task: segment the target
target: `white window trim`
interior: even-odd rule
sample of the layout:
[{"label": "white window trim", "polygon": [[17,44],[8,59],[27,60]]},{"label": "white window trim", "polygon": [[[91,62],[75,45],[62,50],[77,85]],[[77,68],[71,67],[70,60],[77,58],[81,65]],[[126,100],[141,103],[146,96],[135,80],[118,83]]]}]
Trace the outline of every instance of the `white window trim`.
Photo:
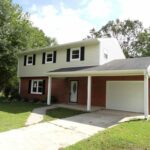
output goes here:
[{"label": "white window trim", "polygon": [[[27,63],[25,64],[29,65],[33,65],[33,55],[27,55]],[[28,63],[29,56],[30,57],[32,57],[32,63]]]},{"label": "white window trim", "polygon": [[[54,58],[54,52],[47,52],[46,55],[45,59],[45,63],[53,63],[53,58],[54,60],[53,56]],[[52,54],[52,61],[47,61],[47,56],[48,54]]]},{"label": "white window trim", "polygon": [[36,81],[38,84],[39,86],[39,82],[42,81],[43,83],[43,80],[35,80],[31,80],[31,94],[40,94],[41,96],[42,92],[38,92],[38,87],[36,92],[33,91],[33,85],[34,81]]},{"label": "white window trim", "polygon": [[[81,48],[77,47],[78,48],[71,48],[70,60],[73,61],[79,61],[81,57]],[[72,52],[75,50],[79,50],[79,58],[74,58],[73,60],[72,56]]]}]

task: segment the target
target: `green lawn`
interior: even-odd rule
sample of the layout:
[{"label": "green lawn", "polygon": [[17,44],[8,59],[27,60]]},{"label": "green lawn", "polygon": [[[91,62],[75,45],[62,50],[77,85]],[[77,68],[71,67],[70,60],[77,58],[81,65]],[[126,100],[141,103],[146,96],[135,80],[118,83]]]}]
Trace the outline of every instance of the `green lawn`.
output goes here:
[{"label": "green lawn", "polygon": [[50,121],[55,119],[59,119],[69,117],[80,114],[85,113],[82,111],[76,110],[65,108],[56,108],[48,110],[47,111],[47,112],[45,116],[44,115],[44,120],[42,121]]},{"label": "green lawn", "polygon": [[140,121],[134,121],[123,123],[119,125],[112,128],[108,129],[103,132],[97,134],[87,139],[80,142],[65,149],[66,150],[150,150],[150,121],[142,120],[138,120]]},{"label": "green lawn", "polygon": [[44,106],[40,104],[27,103],[19,102],[2,102],[2,98],[0,98],[0,132],[5,131],[12,129],[19,128],[19,127],[23,127],[29,115],[34,108]]},{"label": "green lawn", "polygon": [[[6,102],[6,99],[2,97],[0,97],[0,132],[1,132],[13,129],[18,128],[25,126],[25,123],[28,117],[34,108],[45,106],[41,104],[30,103],[24,102]],[[64,118],[80,114],[85,112],[63,108],[56,108],[54,109],[48,110],[46,115],[44,116],[44,120],[42,121],[48,121],[53,120],[59,118]]]}]

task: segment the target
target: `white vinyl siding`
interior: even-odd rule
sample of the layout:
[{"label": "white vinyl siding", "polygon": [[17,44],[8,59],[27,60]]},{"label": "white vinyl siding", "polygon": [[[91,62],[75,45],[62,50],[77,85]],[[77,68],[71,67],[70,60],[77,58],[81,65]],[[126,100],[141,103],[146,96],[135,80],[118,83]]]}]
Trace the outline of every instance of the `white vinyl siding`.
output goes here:
[{"label": "white vinyl siding", "polygon": [[[19,63],[18,76],[21,77],[27,77],[32,76],[30,77],[43,76],[47,76],[46,73],[52,70],[58,69],[61,68],[72,67],[87,66],[91,66],[98,65],[99,63],[99,45],[97,44],[98,45],[93,45],[85,46],[85,57],[84,61],[74,61],[66,62],[66,51],[68,47],[66,47],[62,49],[58,49],[57,52],[57,59],[56,63],[48,63],[42,64],[42,54],[43,52],[36,53],[36,65],[30,66],[32,67],[24,66],[23,65],[23,59],[24,61],[23,55],[19,57]],[[56,50],[55,48],[54,50],[48,51],[50,52]],[[45,56],[46,58],[46,55]]]}]

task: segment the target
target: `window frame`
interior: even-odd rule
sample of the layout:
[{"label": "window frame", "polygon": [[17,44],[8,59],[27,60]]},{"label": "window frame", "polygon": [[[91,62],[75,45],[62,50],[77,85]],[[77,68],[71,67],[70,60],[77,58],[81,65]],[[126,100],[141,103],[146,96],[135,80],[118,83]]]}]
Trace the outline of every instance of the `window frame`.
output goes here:
[{"label": "window frame", "polygon": [[[81,58],[81,48],[77,47],[78,48],[71,48],[70,59],[72,61],[79,61]],[[72,58],[73,54],[73,50],[74,51],[77,50],[79,51],[79,58]]]},{"label": "window frame", "polygon": [[[53,63],[54,59],[54,52],[53,51],[51,52],[46,52],[45,57],[45,63]],[[47,56],[48,54],[52,54],[52,61],[47,61]]]},{"label": "window frame", "polygon": [[[29,65],[33,65],[33,55],[27,55],[27,60],[26,64]],[[28,61],[30,56],[31,58],[32,56],[32,63],[29,63]]]},{"label": "window frame", "polygon": [[[39,82],[42,82],[43,85],[43,80],[39,79],[37,79],[37,80],[31,80],[31,94],[38,94],[42,95],[43,92],[40,92],[38,91],[39,87]],[[35,93],[33,90],[33,83],[36,81],[37,82],[36,91]],[[43,89],[43,86],[42,87]]]}]

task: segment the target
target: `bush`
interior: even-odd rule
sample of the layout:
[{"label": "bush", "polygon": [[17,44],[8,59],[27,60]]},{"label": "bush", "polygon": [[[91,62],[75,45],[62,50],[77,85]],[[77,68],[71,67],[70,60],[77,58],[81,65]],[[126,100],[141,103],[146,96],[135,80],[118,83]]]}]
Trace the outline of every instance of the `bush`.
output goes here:
[{"label": "bush", "polygon": [[10,87],[6,87],[3,91],[5,97],[8,98],[10,97],[11,88]]},{"label": "bush", "polygon": [[16,99],[18,101],[19,100],[20,102],[21,98],[21,97],[19,93],[18,94],[18,89],[14,89],[16,88],[12,89],[11,88],[10,97],[11,98]]},{"label": "bush", "polygon": [[19,93],[18,92],[18,88],[16,87],[6,87],[3,92],[5,97],[8,99],[13,100],[13,99],[17,101],[22,99],[21,98],[21,97]]}]

